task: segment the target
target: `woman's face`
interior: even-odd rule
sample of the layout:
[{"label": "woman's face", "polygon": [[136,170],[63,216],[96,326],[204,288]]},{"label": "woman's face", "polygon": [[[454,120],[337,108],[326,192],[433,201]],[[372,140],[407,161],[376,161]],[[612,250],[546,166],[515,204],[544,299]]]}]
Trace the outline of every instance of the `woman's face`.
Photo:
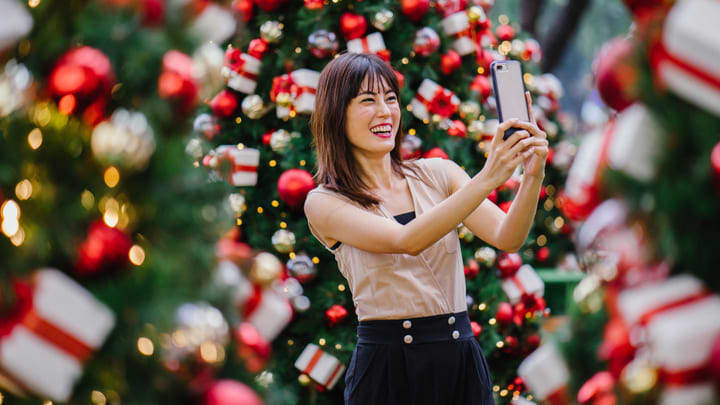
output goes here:
[{"label": "woman's face", "polygon": [[385,154],[391,152],[395,145],[395,138],[398,132],[401,113],[397,95],[386,82],[381,80],[374,88],[375,92],[370,91],[371,87],[366,76],[356,97],[351,100],[346,112],[346,133],[351,144],[356,150],[373,153]]}]

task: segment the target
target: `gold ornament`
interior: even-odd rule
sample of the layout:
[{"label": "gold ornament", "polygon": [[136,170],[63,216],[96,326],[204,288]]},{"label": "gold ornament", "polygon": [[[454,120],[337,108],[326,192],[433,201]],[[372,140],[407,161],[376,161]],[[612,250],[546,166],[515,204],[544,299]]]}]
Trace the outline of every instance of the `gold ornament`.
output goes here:
[{"label": "gold ornament", "polygon": [[497,255],[495,250],[490,247],[486,246],[480,248],[476,250],[474,256],[475,260],[489,268],[494,265]]},{"label": "gold ornament", "polygon": [[372,25],[380,31],[384,31],[390,28],[394,20],[394,14],[391,10],[387,9],[382,9],[374,14],[372,18]]},{"label": "gold ornament", "polygon": [[470,231],[470,229],[463,225],[458,230],[458,234],[459,238],[469,243],[470,241],[471,243],[474,238],[474,234]]},{"label": "gold ornament", "polygon": [[292,138],[291,134],[286,130],[280,129],[273,132],[270,138],[270,143],[271,149],[277,153],[283,153],[287,151]]},{"label": "gold ornament", "polygon": [[272,254],[266,252],[262,252],[255,257],[251,267],[249,277],[254,283],[262,285],[269,285],[273,280],[277,279],[282,272],[283,268],[282,263]]},{"label": "gold ornament", "polygon": [[275,43],[279,42],[283,35],[283,24],[277,21],[267,21],[260,26],[260,34],[262,39],[269,43]]},{"label": "gold ornament", "polygon": [[520,58],[521,56],[525,51],[526,47],[525,42],[519,39],[514,39],[511,43],[511,47],[510,54],[515,57]]},{"label": "gold ornament", "polygon": [[241,108],[244,114],[251,119],[258,119],[262,117],[265,113],[265,111],[262,98],[258,95],[252,94],[254,95],[249,95],[244,98],[241,104]]},{"label": "gold ornament", "polygon": [[484,128],[484,122],[477,120],[472,120],[467,126],[467,136],[474,140],[478,141],[482,139]]},{"label": "gold ornament", "polygon": [[237,193],[231,193],[228,197],[229,204],[233,212],[238,216],[242,215],[246,209],[245,198],[243,194]]},{"label": "gold ornament", "polygon": [[443,121],[443,117],[438,114],[433,114],[432,117],[432,122],[437,125],[438,124]]},{"label": "gold ornament", "polygon": [[468,122],[473,121],[478,119],[481,112],[481,107],[478,102],[471,100],[462,102],[459,106],[459,114],[461,118]]},{"label": "gold ornament", "polygon": [[486,17],[485,13],[481,7],[475,6],[471,6],[467,11],[468,18],[470,23],[476,23],[485,19]]},{"label": "gold ornament", "polygon": [[309,377],[305,374],[301,374],[298,378],[298,382],[303,386],[307,386],[311,381]]},{"label": "gold ornament", "polygon": [[283,92],[277,95],[276,100],[276,104],[283,107],[289,107],[292,103],[292,98],[290,94],[291,93]]},{"label": "gold ornament", "polygon": [[273,234],[272,239],[272,243],[276,250],[280,253],[288,253],[292,251],[294,247],[296,240],[294,233],[285,229],[280,229]]},{"label": "gold ornament", "polygon": [[657,385],[658,381],[658,374],[657,370],[649,365],[647,360],[642,358],[637,358],[624,367],[620,377],[622,387],[633,397],[649,395]]}]

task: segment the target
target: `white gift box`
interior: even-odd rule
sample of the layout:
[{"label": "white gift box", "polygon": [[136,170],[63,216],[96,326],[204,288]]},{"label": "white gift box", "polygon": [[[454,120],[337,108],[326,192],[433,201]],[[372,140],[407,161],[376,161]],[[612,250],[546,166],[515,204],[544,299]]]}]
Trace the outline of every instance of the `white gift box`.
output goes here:
[{"label": "white gift box", "polygon": [[259,303],[246,314],[246,321],[252,324],[260,334],[269,341],[274,340],[291,321],[293,314],[292,306],[287,298],[275,292],[270,288],[266,288],[261,291],[261,295]]},{"label": "white gift box", "polygon": [[716,403],[715,389],[712,383],[704,383],[700,384],[694,384],[686,386],[677,386],[665,385],[658,401],[658,405],[675,405],[679,404],[686,405],[704,405]]},{"label": "white gift box", "polygon": [[356,53],[378,53],[379,51],[386,50],[386,46],[382,34],[378,32],[374,32],[362,38],[353,39],[347,42],[347,47],[349,52]]},{"label": "white gift box", "polygon": [[224,7],[211,3],[204,8],[202,12],[191,24],[190,31],[202,41],[199,42],[206,42],[223,43],[235,33],[237,25],[235,16],[229,8]]},{"label": "white gift box", "polygon": [[477,48],[477,44],[473,40],[467,33],[470,28],[470,24],[468,16],[465,11],[461,11],[452,14],[444,18],[441,22],[444,34],[448,36],[456,37],[452,45],[453,49],[458,52],[461,56],[467,55],[475,52]]},{"label": "white gift box", "polygon": [[533,295],[537,297],[542,297],[544,294],[544,283],[530,265],[522,265],[513,277],[509,277],[503,280],[501,284],[503,290],[506,294],[512,304],[519,302],[524,294]]},{"label": "white gift box", "polygon": [[314,344],[308,344],[295,362],[295,367],[307,375],[316,382],[328,389],[332,389],[335,385],[346,368],[337,358],[321,350],[320,347]]},{"label": "white gift box", "polygon": [[566,363],[553,343],[548,343],[541,346],[523,360],[518,369],[518,375],[522,377],[529,390],[534,393],[537,399],[544,400],[550,397],[554,394],[562,390],[567,386],[569,378],[569,371]]},{"label": "white gift box", "polygon": [[320,75],[319,72],[308,69],[299,69],[292,72],[291,75],[293,81],[297,86],[297,88],[293,95],[294,100],[293,105],[297,113],[309,114],[313,112],[314,108],[316,91]]},{"label": "white gift box", "polygon": [[229,177],[225,178],[234,186],[254,186],[257,182],[257,170],[259,163],[260,155],[259,150],[252,148],[248,148],[238,149],[236,145],[220,145],[213,151],[214,157],[210,160],[217,159],[209,165],[217,170],[222,170],[221,166],[225,164],[229,164],[229,173],[218,173]]},{"label": "white gift box", "polygon": [[671,91],[694,104],[720,116],[720,54],[720,23],[720,3],[714,0],[685,0],[676,4],[670,11],[664,24],[662,45],[653,50],[653,60],[658,77]]},{"label": "white gift box", "polygon": [[411,100],[411,107],[413,115],[422,120],[429,120],[431,115],[437,112],[429,110],[429,105],[437,95],[435,94],[441,94],[450,97],[450,103],[455,106],[455,111],[460,103],[459,98],[451,91],[444,88],[430,79],[424,79],[417,91],[417,96]]},{"label": "white gift box", "polygon": [[[591,191],[597,188],[599,173],[605,163],[603,159],[604,151],[607,147],[606,136],[611,129],[602,128],[594,131],[586,135],[579,148],[576,156],[569,170],[564,192],[573,201],[578,204],[584,204],[592,199]],[[611,121],[606,125],[614,125]]]},{"label": "white gift box", "polygon": [[[243,62],[238,62],[231,66],[225,65],[222,70],[222,74],[227,78],[227,86],[236,91],[247,94],[254,94],[257,83],[257,78],[260,72],[261,62],[260,60],[246,53],[241,53],[238,58]],[[236,52],[236,50],[229,49],[227,52]]]},{"label": "white gift box", "polygon": [[95,299],[89,292],[58,270],[52,269],[41,269],[34,276],[33,285],[32,308],[7,335],[0,339],[0,367],[6,374],[0,377],[0,383],[9,383],[13,391],[28,390],[40,396],[63,402],[69,400],[75,383],[83,373],[83,363],[92,352],[100,347],[114,326],[115,320],[113,313],[103,304]]},{"label": "white gift box", "polygon": [[608,152],[608,163],[611,168],[622,172],[640,181],[646,182],[654,179],[657,171],[656,161],[661,151],[661,139],[662,129],[650,112],[644,105],[636,103],[621,112],[617,117]]}]

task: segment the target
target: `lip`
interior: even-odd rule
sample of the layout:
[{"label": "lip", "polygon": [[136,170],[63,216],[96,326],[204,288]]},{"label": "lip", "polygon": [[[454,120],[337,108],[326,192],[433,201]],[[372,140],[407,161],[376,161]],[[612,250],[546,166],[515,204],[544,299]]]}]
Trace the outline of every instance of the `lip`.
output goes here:
[{"label": "lip", "polygon": [[386,123],[381,123],[374,126],[369,129],[373,130],[371,129],[381,126],[388,125],[392,127],[393,126],[392,123],[388,122],[384,122]]},{"label": "lip", "polygon": [[[375,136],[382,139],[387,139],[391,137],[392,135],[392,131],[393,127],[392,123],[382,123],[374,126],[370,128],[370,133]],[[372,128],[373,129],[380,126],[384,126],[387,125],[391,127],[391,129],[388,135],[382,135],[378,133],[372,132]]]}]

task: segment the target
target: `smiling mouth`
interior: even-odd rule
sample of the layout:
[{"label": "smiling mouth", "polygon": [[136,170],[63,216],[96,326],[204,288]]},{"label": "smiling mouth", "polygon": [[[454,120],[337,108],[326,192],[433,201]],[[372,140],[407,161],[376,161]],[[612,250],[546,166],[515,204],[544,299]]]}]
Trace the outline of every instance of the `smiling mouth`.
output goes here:
[{"label": "smiling mouth", "polygon": [[371,133],[374,135],[384,139],[391,137],[392,133],[392,126],[388,124],[383,124],[385,125],[378,125],[370,129]]}]

